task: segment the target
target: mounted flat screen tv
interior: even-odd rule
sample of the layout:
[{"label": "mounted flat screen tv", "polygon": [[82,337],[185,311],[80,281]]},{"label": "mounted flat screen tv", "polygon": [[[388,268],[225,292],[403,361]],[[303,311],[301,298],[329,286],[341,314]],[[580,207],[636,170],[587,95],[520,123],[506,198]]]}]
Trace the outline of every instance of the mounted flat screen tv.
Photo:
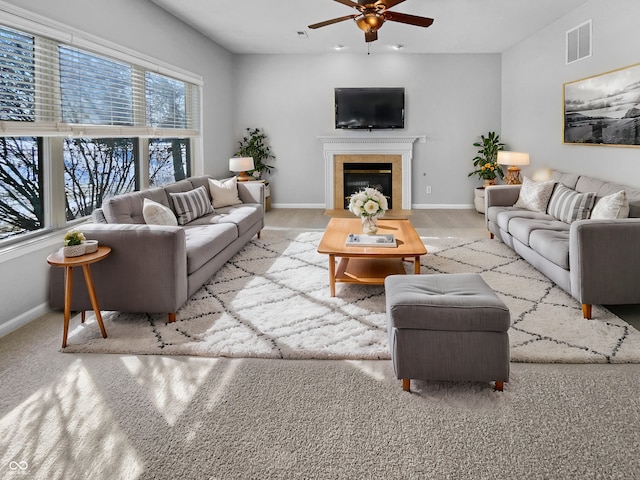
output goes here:
[{"label": "mounted flat screen tv", "polygon": [[335,88],[335,129],[395,129],[404,128],[404,88]]}]

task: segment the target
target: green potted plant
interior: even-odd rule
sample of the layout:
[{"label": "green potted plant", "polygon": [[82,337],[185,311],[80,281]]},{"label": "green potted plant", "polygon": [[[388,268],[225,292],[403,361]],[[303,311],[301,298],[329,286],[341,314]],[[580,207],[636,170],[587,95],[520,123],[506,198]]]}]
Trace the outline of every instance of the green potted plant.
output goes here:
[{"label": "green potted plant", "polygon": [[239,143],[239,147],[234,155],[240,157],[252,157],[254,161],[254,169],[246,173],[252,176],[258,181],[264,172],[270,173],[273,166],[266,163],[270,160],[275,160],[275,156],[272,154],[270,146],[266,144],[267,135],[263,131],[258,128],[246,128],[247,133]]},{"label": "green potted plant", "polygon": [[473,158],[474,171],[470,172],[468,176],[476,175],[483,180],[485,186],[495,184],[496,178],[504,179],[504,173],[501,167],[497,162],[497,155],[499,151],[504,149],[505,144],[500,142],[500,136],[494,132],[488,132],[487,136],[481,135],[481,141],[473,144],[475,147],[479,147],[476,157]]},{"label": "green potted plant", "polygon": [[63,253],[65,257],[73,257],[83,255],[85,252],[85,237],[83,233],[79,230],[69,230],[65,235],[64,240],[64,244]]}]

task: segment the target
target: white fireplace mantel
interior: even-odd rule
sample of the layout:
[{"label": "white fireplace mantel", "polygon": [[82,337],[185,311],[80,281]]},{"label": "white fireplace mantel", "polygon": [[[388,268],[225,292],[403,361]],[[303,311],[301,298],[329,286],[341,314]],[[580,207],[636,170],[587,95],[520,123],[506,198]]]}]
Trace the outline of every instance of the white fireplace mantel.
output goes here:
[{"label": "white fireplace mantel", "polygon": [[335,208],[334,201],[334,177],[335,155],[385,155],[401,155],[402,159],[402,209],[411,210],[411,180],[413,149],[413,145],[417,140],[424,141],[425,137],[412,136],[408,137],[374,136],[322,136],[318,138],[323,142],[323,153],[325,164],[325,199],[326,209],[331,210]]}]

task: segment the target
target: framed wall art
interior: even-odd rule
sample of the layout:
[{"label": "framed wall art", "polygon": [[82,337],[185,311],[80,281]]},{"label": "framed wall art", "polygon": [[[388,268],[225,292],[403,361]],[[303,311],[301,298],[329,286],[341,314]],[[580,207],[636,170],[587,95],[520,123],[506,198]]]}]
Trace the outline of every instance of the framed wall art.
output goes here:
[{"label": "framed wall art", "polygon": [[564,84],[563,89],[564,119],[564,144],[574,144],[617,146],[627,146],[636,147],[640,146],[640,63],[609,72]]}]

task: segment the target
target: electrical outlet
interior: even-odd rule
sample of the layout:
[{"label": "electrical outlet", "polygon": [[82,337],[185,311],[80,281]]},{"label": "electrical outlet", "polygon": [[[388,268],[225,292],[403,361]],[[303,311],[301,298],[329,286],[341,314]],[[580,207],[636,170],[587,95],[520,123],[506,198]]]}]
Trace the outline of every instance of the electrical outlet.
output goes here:
[{"label": "electrical outlet", "polygon": [[431,186],[427,186],[426,188],[426,192],[427,194],[431,194],[432,192]]}]

